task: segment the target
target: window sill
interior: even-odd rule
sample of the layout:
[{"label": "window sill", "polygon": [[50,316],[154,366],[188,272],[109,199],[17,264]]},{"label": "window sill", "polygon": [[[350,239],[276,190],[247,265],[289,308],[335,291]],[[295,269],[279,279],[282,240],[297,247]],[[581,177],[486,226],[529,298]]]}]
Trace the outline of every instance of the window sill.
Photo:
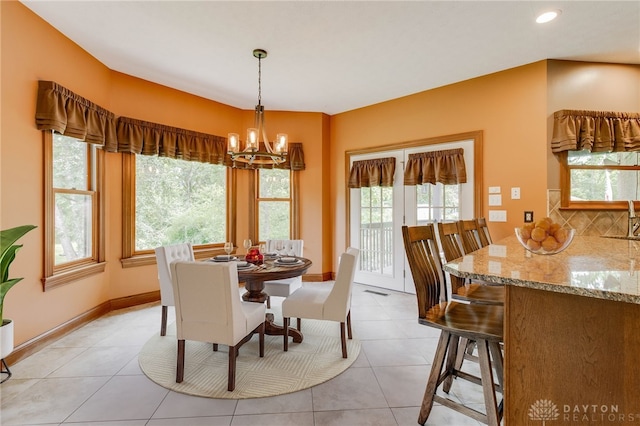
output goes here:
[{"label": "window sill", "polygon": [[71,270],[55,274],[53,276],[42,278],[43,290],[47,291],[57,287],[86,277],[104,272],[106,267],[106,262],[101,262],[99,263],[94,263],[86,266],[76,267]]},{"label": "window sill", "polygon": [[[120,261],[123,268],[129,268],[156,264],[156,258],[155,253],[145,253],[122,259]],[[217,248],[197,249],[194,249],[195,260],[197,260],[209,258],[217,255],[226,254],[222,248]]]},{"label": "window sill", "polygon": [[628,202],[624,201],[616,201],[612,202],[571,202],[566,206],[560,206],[558,210],[601,210],[620,211],[624,211],[628,210],[629,206]]}]

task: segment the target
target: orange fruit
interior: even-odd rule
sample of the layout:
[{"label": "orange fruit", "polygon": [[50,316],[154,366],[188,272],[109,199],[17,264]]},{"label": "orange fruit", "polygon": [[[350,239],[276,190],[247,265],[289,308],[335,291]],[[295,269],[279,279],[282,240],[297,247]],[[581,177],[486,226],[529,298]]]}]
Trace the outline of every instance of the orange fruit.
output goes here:
[{"label": "orange fruit", "polygon": [[521,237],[523,241],[527,241],[531,236],[531,228],[524,226],[520,229],[520,231]]},{"label": "orange fruit", "polygon": [[556,239],[559,244],[562,244],[567,240],[568,236],[568,232],[567,230],[563,228],[559,228],[554,234],[555,239]]},{"label": "orange fruit", "polygon": [[549,251],[555,251],[559,246],[558,241],[552,236],[548,236],[547,238],[542,241],[541,245],[544,250]]},{"label": "orange fruit", "polygon": [[535,251],[539,250],[541,246],[539,242],[532,239],[529,239],[527,242],[527,247],[531,250]]},{"label": "orange fruit", "polygon": [[539,242],[543,241],[547,236],[547,233],[545,229],[537,226],[531,231],[531,239],[536,241]]},{"label": "orange fruit", "polygon": [[544,219],[539,220],[535,223],[535,227],[543,229],[544,231],[548,231],[551,225],[551,222],[547,219],[549,218],[542,218]]}]

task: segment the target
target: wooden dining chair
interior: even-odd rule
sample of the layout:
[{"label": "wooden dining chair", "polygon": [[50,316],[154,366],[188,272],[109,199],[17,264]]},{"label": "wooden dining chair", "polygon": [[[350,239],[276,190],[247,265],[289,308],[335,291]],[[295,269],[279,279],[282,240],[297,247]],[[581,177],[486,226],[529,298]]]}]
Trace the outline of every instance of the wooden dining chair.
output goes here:
[{"label": "wooden dining chair", "polygon": [[[475,282],[448,274],[451,290],[452,299],[462,300],[473,303],[494,304],[502,305],[504,302],[505,291],[504,286],[498,285],[487,285],[481,282]],[[444,256],[445,261],[448,262],[461,257],[468,253],[462,247],[462,237],[460,222],[437,223],[435,226],[437,227],[440,246],[440,249]],[[473,238],[473,235],[469,235],[468,238]]]},{"label": "wooden dining chair", "polygon": [[[503,413],[503,402],[498,402],[497,392],[501,392],[503,383],[503,362],[500,344],[503,340],[503,307],[498,305],[474,304],[451,301],[445,301],[442,292],[443,276],[436,237],[436,232],[432,223],[424,226],[402,227],[403,240],[406,254],[415,285],[418,308],[418,320],[420,324],[440,329],[441,333],[432,365],[417,423],[425,425],[435,401],[443,405],[491,426],[499,426]],[[443,393],[448,394],[453,376],[482,385],[485,407],[485,414],[452,398],[436,393],[442,385]],[[480,371],[480,377],[467,373],[456,368],[455,361],[461,337],[477,342]],[[494,383],[494,370],[499,384]],[[458,395],[460,400],[465,401],[464,395]]]}]

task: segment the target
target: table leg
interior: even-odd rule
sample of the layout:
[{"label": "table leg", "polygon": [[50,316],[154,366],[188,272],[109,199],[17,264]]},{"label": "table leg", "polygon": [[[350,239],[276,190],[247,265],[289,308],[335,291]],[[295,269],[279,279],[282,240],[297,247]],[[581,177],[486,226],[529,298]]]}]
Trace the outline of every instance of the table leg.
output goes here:
[{"label": "table leg", "polygon": [[[266,313],[265,330],[265,334],[270,335],[284,335],[284,326],[275,323],[273,313]],[[295,328],[289,327],[288,331],[288,335],[293,338],[293,342],[297,343],[301,343],[303,341],[303,337],[302,333]]]},{"label": "table leg", "polygon": [[245,289],[247,290],[242,296],[243,300],[246,301],[258,303],[264,303],[267,299],[267,294],[263,292],[264,287],[264,283],[258,282],[247,281],[245,284]]},{"label": "table leg", "polygon": [[[263,292],[264,286],[264,282],[260,281],[248,281],[245,282],[245,289],[247,290],[242,296],[243,300],[256,303],[264,303],[268,296]],[[265,323],[265,335],[278,335],[282,336],[284,333],[284,327],[274,322],[274,317],[273,313],[267,313]],[[303,334],[295,328],[289,327],[288,335],[293,338],[293,342],[300,343],[303,341]]]}]

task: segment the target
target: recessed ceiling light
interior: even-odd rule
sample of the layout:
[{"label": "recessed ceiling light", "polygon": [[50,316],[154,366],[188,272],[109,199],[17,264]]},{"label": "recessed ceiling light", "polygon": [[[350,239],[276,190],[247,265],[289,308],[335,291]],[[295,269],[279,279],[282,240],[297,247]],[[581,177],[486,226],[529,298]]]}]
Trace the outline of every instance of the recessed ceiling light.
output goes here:
[{"label": "recessed ceiling light", "polygon": [[536,22],[539,23],[546,23],[551,21],[561,14],[561,10],[551,10],[553,11],[548,11],[541,14],[536,18]]}]

